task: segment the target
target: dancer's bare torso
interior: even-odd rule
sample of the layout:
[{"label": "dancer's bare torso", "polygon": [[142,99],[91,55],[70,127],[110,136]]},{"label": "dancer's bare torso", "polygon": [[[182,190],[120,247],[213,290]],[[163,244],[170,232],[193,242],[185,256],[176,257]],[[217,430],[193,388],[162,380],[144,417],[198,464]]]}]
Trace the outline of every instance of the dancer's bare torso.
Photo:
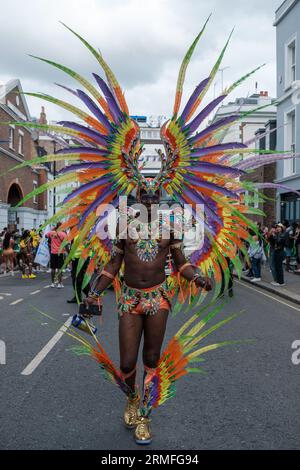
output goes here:
[{"label": "dancer's bare torso", "polygon": [[162,283],[165,279],[165,267],[170,248],[171,240],[163,239],[157,242],[158,244],[158,253],[154,260],[146,262],[141,260],[140,259],[137,254],[136,247],[136,240],[128,239],[123,241],[124,259],[124,263],[125,267],[124,278],[125,283],[129,286],[137,288],[148,288]]}]

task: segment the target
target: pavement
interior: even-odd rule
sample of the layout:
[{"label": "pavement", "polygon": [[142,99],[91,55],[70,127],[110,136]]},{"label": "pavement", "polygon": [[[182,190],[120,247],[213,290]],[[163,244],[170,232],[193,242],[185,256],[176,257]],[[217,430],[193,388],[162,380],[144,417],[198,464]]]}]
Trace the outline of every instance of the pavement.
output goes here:
[{"label": "pavement", "polygon": [[[300,449],[300,365],[293,365],[292,358],[294,340],[300,340],[300,307],[274,294],[243,281],[235,281],[233,299],[225,299],[222,310],[212,324],[234,313],[242,312],[238,317],[203,340],[203,345],[226,340],[253,339],[254,343],[244,343],[208,352],[203,366],[208,375],[189,374],[178,381],[176,396],[153,412],[152,426],[154,435],[153,444],[145,450],[256,449]],[[49,274],[41,273],[33,280],[21,280],[18,274],[14,278],[7,276],[0,279],[0,339],[6,343],[6,365],[0,365],[0,449],[50,449],[141,450],[134,442],[132,432],[123,427],[122,418],[125,401],[121,392],[101,375],[98,365],[88,357],[78,357],[69,349],[74,343],[73,339],[62,333],[61,329],[77,310],[77,306],[65,303],[72,295],[70,276],[64,280],[64,290],[51,289]],[[104,322],[100,329],[101,343],[113,360],[118,364],[117,318],[113,293],[109,291],[104,300]],[[169,316],[165,345],[188,317],[182,312],[175,317]],[[36,309],[51,315],[53,320],[40,314]],[[139,361],[139,379],[142,373],[142,367]]]},{"label": "pavement", "polygon": [[[266,265],[262,267],[262,281],[254,283],[259,288],[268,291],[294,303],[300,305],[300,274],[292,273],[284,271],[285,286],[283,287],[272,286],[273,278],[269,267],[270,266]],[[250,278],[243,274],[241,279],[245,282],[253,284]]]}]

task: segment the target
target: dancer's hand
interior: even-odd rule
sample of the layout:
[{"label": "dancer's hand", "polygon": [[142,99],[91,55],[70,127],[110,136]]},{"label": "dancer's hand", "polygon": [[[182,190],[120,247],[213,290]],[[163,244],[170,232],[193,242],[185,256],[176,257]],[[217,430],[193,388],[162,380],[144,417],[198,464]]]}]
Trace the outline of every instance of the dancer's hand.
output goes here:
[{"label": "dancer's hand", "polygon": [[195,282],[196,286],[204,289],[208,292],[212,290],[212,282],[210,278],[208,277],[198,277]]},{"label": "dancer's hand", "polygon": [[98,299],[89,296],[84,299],[83,303],[86,309],[82,314],[82,316],[86,318],[90,318],[94,315],[101,315],[102,313],[102,303],[100,303]]}]

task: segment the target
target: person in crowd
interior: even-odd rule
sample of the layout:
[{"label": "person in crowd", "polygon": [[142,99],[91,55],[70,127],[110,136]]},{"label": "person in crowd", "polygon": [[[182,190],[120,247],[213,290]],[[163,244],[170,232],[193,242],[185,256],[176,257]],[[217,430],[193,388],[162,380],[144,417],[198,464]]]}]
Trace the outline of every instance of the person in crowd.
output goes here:
[{"label": "person in crowd", "polygon": [[295,245],[296,253],[297,265],[297,269],[293,272],[300,275],[300,221],[298,221],[297,226],[295,232]]},{"label": "person in crowd", "polygon": [[259,237],[259,235],[254,232],[250,232],[251,237],[252,237],[249,244],[248,252],[251,263],[252,270],[253,274],[253,278],[250,282],[260,282],[261,280],[261,266],[263,255],[263,241],[261,237]]},{"label": "person in crowd", "polygon": [[270,246],[271,250],[271,268],[274,281],[273,280],[272,285],[279,287],[285,286],[284,277],[283,263],[284,259],[284,252],[286,240],[285,228],[283,224],[278,223],[275,228],[272,228],[269,237]]},{"label": "person in crowd", "polygon": [[20,246],[21,236],[18,230],[16,230],[13,235],[14,241],[14,248],[13,246],[14,252],[14,264],[17,269],[21,270],[21,259]]},{"label": "person in crowd", "polygon": [[77,303],[77,299],[80,304],[82,301],[82,292],[87,296],[89,292],[90,288],[89,284],[82,289],[82,287],[86,270],[90,261],[90,258],[87,258],[84,263],[78,274],[77,273],[78,264],[81,257],[82,250],[83,248],[81,244],[77,249],[72,260],[72,265],[71,272],[72,282],[74,293],[73,299],[67,300],[67,303]]},{"label": "person in crowd", "polygon": [[287,272],[293,272],[290,268],[290,264],[292,255],[292,253],[294,246],[294,241],[295,233],[293,227],[289,222],[290,221],[284,220],[283,225],[285,229],[285,238],[286,236],[284,255],[285,253],[285,258],[286,266],[285,268]]},{"label": "person in crowd", "polygon": [[51,287],[63,288],[62,279],[62,268],[64,264],[66,249],[63,245],[63,243],[68,235],[65,232],[60,230],[61,223],[58,223],[55,228],[46,234],[46,238],[48,239],[50,251],[50,260],[51,278],[52,282]]},{"label": "person in crowd", "polygon": [[14,275],[14,241],[13,236],[11,232],[7,230],[4,235],[2,245],[2,256],[3,270],[5,274],[8,270],[10,270],[11,275]]},{"label": "person in crowd", "polygon": [[34,279],[36,278],[35,273],[34,275],[32,271],[33,263],[33,248],[31,235],[29,230],[24,230],[21,237],[20,246],[20,252],[22,271],[22,279]]}]

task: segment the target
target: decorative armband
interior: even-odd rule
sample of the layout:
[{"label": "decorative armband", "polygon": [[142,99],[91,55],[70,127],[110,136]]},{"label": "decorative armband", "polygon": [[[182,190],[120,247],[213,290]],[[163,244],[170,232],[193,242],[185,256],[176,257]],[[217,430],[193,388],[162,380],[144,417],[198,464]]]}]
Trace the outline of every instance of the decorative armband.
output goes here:
[{"label": "decorative armband", "polygon": [[109,279],[114,280],[115,276],[112,274],[103,269],[100,274],[100,276],[102,275],[109,278]]},{"label": "decorative armband", "polygon": [[192,267],[194,266],[190,263],[187,263],[185,264],[179,268],[179,273],[182,274],[182,273],[186,268],[190,266]]}]

